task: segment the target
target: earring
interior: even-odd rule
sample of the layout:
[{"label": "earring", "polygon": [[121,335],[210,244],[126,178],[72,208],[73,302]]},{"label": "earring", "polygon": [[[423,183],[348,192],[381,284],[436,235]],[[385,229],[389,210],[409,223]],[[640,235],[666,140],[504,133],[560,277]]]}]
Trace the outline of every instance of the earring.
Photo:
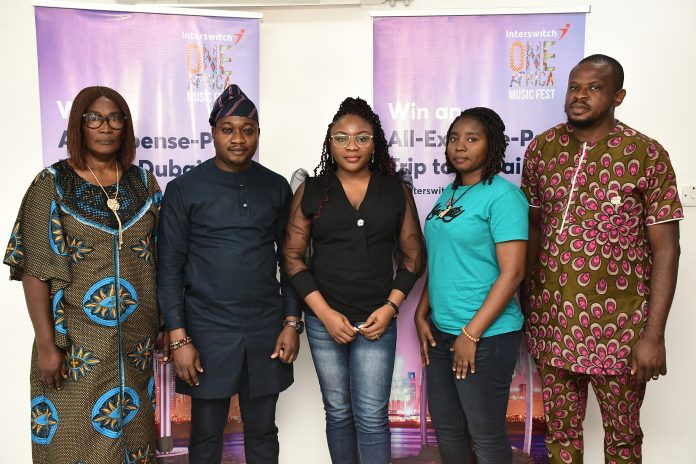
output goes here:
[{"label": "earring", "polygon": [[373,150],[369,164],[372,165],[374,165],[375,159],[375,153]]}]

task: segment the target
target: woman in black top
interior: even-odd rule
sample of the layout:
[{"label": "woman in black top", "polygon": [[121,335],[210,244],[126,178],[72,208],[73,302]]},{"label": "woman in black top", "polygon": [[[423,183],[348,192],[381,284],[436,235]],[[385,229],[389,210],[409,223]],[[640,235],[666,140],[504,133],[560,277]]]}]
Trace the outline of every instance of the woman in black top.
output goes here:
[{"label": "woman in black top", "polygon": [[[307,334],[325,405],[327,439],[333,463],[386,464],[390,459],[390,435],[387,411],[396,346],[396,317],[398,309],[424,268],[425,259],[422,234],[410,187],[396,175],[393,159],[388,154],[387,143],[378,117],[363,99],[346,98],[328,128],[320,163],[313,178],[308,178],[298,189],[293,199],[284,250],[286,272],[305,303]],[[313,251],[309,260],[305,259],[310,243]]]}]

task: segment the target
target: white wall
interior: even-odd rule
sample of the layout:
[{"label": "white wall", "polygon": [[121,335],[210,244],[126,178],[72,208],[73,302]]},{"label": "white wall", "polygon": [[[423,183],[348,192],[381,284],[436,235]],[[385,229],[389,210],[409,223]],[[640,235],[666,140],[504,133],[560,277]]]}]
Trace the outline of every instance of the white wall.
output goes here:
[{"label": "white wall", "polygon": [[[372,36],[369,9],[357,7],[327,7],[319,8],[265,8],[261,29],[261,153],[265,165],[287,176],[298,167],[313,168],[318,160],[326,126],[343,98],[350,95],[372,99]],[[696,1],[683,0],[660,3],[642,0],[593,1],[586,28],[586,54],[601,52],[618,58],[625,67],[627,96],[617,116],[663,143],[670,152],[681,184],[696,184],[696,160],[691,156],[690,119],[696,100],[692,89],[696,68],[694,58]],[[22,196],[32,178],[42,166],[34,17],[29,0],[15,0],[2,3],[0,88],[4,105],[0,117],[0,138],[3,142],[4,167],[0,170],[0,239],[8,237]],[[690,241],[696,236],[696,208],[686,208],[687,219],[681,222],[682,252],[679,284],[666,334],[670,375],[650,384],[641,417],[645,434],[644,453],[646,463],[682,464],[696,462],[692,441],[692,416],[696,412],[695,377],[692,373],[693,336],[696,325],[696,291],[693,284],[696,267],[696,245]],[[20,284],[0,279],[3,329],[0,338],[3,373],[0,390],[0,462],[30,463],[28,368],[33,333],[26,312]],[[329,463],[324,436],[323,412],[316,378],[304,339],[303,351],[296,366],[296,384],[280,398],[278,414],[282,463]],[[602,462],[602,424],[595,404],[591,403],[586,424],[586,463]],[[518,1],[461,1],[413,0],[410,9],[519,7]],[[527,0],[525,7],[577,5],[577,1]]]}]

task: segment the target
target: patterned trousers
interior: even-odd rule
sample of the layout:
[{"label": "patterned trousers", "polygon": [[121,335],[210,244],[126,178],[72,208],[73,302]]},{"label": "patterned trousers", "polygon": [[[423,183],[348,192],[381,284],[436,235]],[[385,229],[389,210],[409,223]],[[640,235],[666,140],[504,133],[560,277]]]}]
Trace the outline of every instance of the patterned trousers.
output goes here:
[{"label": "patterned trousers", "polygon": [[547,427],[546,442],[550,464],[581,464],[583,460],[583,423],[586,411],[588,390],[588,384],[591,384],[600,407],[604,431],[604,445],[605,463],[610,464],[640,464],[643,434],[639,422],[639,413],[645,393],[646,383],[639,383],[629,374],[614,376],[580,374],[546,365],[538,365],[542,386],[542,392]]}]

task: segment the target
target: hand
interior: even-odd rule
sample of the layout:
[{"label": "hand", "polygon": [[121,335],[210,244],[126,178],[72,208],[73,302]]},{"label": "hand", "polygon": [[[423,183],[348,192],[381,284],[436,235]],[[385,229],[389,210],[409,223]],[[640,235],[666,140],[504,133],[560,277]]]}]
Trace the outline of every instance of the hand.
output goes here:
[{"label": "hand", "polygon": [[475,374],[475,361],[477,344],[469,339],[464,334],[460,334],[455,341],[454,346],[449,350],[454,352],[452,365],[452,369],[457,379],[465,379],[470,368],[472,374]]},{"label": "hand", "polygon": [[37,349],[37,367],[40,381],[49,388],[60,390],[64,380],[68,378],[67,373],[66,358],[65,353],[54,344],[41,349]]},{"label": "hand", "polygon": [[529,288],[531,284],[531,275],[529,272],[525,277],[522,283],[519,287],[519,301],[523,314],[526,318],[530,315],[531,311],[531,306],[529,300]]},{"label": "hand", "polygon": [[391,320],[396,313],[394,309],[390,305],[386,304],[372,312],[372,313],[368,318],[359,328],[361,333],[369,340],[377,340],[387,329]]},{"label": "hand", "polygon": [[191,342],[171,352],[177,376],[189,386],[198,386],[199,384],[198,374],[205,372],[201,365],[199,353]]},{"label": "hand", "polygon": [[659,376],[667,374],[666,357],[666,351],[664,338],[644,335],[636,341],[632,353],[631,374],[636,376],[637,382],[646,382],[650,380],[657,380]]},{"label": "hand", "polygon": [[429,323],[424,318],[416,318],[415,321],[416,328],[420,345],[420,350],[422,362],[424,366],[429,365],[429,347],[435,347],[436,345]]},{"label": "hand", "polygon": [[167,330],[163,330],[158,337],[159,339],[161,336],[163,353],[162,362],[167,363],[171,361],[170,356],[170,342],[171,338],[169,333]]},{"label": "hand", "polygon": [[329,310],[322,316],[321,320],[332,339],[340,344],[346,344],[352,342],[356,336],[356,330],[347,318],[340,313],[334,310]]},{"label": "hand", "polygon": [[274,351],[271,356],[272,360],[278,358],[282,362],[286,364],[290,364],[294,362],[298,356],[300,344],[299,335],[294,327],[284,327],[278,337],[275,346]]}]

